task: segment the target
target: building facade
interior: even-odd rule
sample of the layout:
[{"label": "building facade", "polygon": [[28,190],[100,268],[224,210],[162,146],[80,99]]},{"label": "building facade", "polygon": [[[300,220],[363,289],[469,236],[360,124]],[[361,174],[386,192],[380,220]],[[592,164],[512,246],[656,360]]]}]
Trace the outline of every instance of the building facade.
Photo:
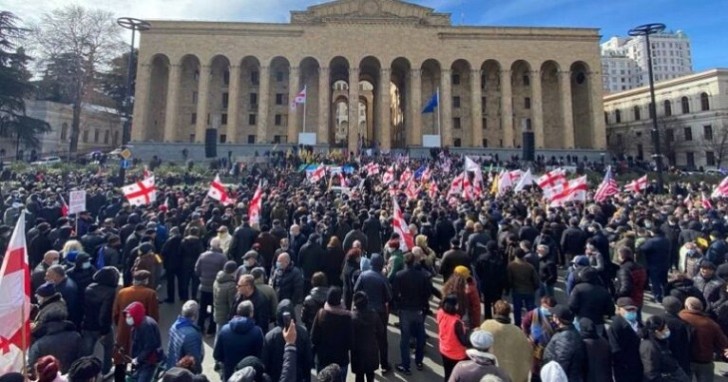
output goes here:
[{"label": "building facade", "polygon": [[[661,151],[668,164],[682,168],[695,169],[701,167],[719,167],[726,166],[728,153],[728,69],[714,69],[658,83],[655,87],[658,125],[660,132]],[[604,117],[607,127],[607,140],[610,152],[617,157],[631,157],[638,160],[651,160],[655,150],[652,136],[653,124],[651,117],[649,86],[604,96]]]},{"label": "building facade", "polygon": [[[605,92],[609,93],[626,90],[648,85],[648,65],[646,40],[644,36],[635,37],[613,37],[601,44],[602,56],[602,69]],[[672,79],[693,73],[691,46],[688,36],[681,31],[660,33],[650,36],[654,80],[658,82]]]},{"label": "building facade", "polygon": [[[39,148],[21,146],[22,158],[28,160],[32,157],[39,157],[61,155],[67,154],[69,149],[73,114],[73,105],[47,101],[25,100],[26,114],[30,117],[46,121],[51,127],[50,131],[39,136]],[[78,149],[79,154],[94,151],[108,151],[120,145],[123,128],[123,123],[120,117],[113,109],[89,104],[84,104],[82,108]],[[4,152],[6,156],[15,156],[16,148],[16,142],[12,139],[0,138],[0,151]]]},{"label": "building facade", "polygon": [[[515,148],[521,145],[523,129],[534,130],[537,149],[606,149],[602,101],[598,29],[554,28],[517,28],[452,26],[449,15],[398,0],[338,0],[291,12],[290,24],[200,22],[151,20],[151,29],[141,33],[132,140],[138,142],[172,143],[194,146],[204,142],[206,132],[213,127],[219,143],[230,145],[297,143],[299,132],[316,132],[318,146],[331,148],[341,142],[337,140],[338,102],[347,102],[348,121],[357,120],[362,92],[360,86],[348,86],[346,94],[333,86],[341,80],[347,84],[365,82],[371,85],[372,101],[367,103],[367,117],[371,116],[366,136],[384,150],[422,147],[422,135],[435,134],[440,125],[442,145],[453,147],[490,147]],[[421,114],[423,106],[439,89],[441,102],[437,113]],[[307,90],[306,117],[301,107],[288,104],[304,86]],[[348,128],[344,148],[356,149],[360,129]]]}]

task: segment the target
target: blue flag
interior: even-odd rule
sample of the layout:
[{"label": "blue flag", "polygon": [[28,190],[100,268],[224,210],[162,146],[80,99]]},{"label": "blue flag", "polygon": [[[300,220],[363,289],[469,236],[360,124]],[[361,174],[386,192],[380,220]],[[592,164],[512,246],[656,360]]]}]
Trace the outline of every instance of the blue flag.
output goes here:
[{"label": "blue flag", "polygon": [[435,93],[427,103],[424,108],[422,112],[423,114],[428,113],[432,113],[437,106],[438,108],[439,102],[439,94]]},{"label": "blue flag", "polygon": [[422,165],[421,167],[416,170],[415,169],[414,176],[415,180],[419,180],[423,175],[427,168],[427,166],[426,165]]}]

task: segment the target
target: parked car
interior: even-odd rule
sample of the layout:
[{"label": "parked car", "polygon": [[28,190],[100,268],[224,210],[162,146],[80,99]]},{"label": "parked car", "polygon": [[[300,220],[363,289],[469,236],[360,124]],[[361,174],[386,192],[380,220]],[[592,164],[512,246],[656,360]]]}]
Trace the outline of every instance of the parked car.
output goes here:
[{"label": "parked car", "polygon": [[57,156],[49,156],[51,157],[46,157],[42,158],[39,160],[31,163],[31,165],[36,166],[41,166],[50,165],[62,162],[61,158]]}]

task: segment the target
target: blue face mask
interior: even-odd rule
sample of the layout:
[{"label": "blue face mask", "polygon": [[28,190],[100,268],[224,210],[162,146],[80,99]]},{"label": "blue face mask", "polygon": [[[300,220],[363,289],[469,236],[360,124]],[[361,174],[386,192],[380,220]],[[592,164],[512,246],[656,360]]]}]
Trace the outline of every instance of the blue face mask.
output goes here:
[{"label": "blue face mask", "polygon": [[82,263],[81,267],[83,268],[81,269],[87,269],[91,268],[91,263],[87,262],[83,262],[85,263]]},{"label": "blue face mask", "polygon": [[552,314],[549,309],[542,307],[539,308],[542,315],[546,317],[550,317]]},{"label": "blue face mask", "polygon": [[631,311],[629,311],[625,313],[624,318],[631,323],[633,323],[637,321],[637,312]]},{"label": "blue face mask", "polygon": [[278,269],[282,269],[283,268],[283,264],[281,262],[277,262],[276,264],[276,268]]}]

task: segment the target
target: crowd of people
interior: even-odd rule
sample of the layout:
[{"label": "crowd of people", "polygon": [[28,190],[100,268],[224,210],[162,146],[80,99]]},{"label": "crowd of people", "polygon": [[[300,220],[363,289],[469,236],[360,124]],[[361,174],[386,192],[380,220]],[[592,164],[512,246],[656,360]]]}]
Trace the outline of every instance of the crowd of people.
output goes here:
[{"label": "crowd of people", "polygon": [[[538,187],[496,194],[484,191],[472,198],[446,192],[454,176],[462,172],[464,158],[444,153],[423,159],[380,156],[335,163],[353,168],[353,172],[312,183],[301,169],[301,155],[275,157],[275,162],[235,167],[235,182],[228,190],[235,203],[225,205],[206,196],[210,180],[191,176],[158,178],[156,202],[132,207],[105,175],[81,172],[54,175],[43,171],[13,174],[14,188],[3,190],[0,235],[4,244],[20,216],[25,216],[33,298],[32,341],[24,373],[36,381],[88,381],[103,376],[147,382],[161,378],[171,381],[344,381],[349,371],[360,381],[372,382],[376,371],[415,377],[424,369],[428,325],[435,325],[439,354],[428,354],[443,366],[445,382],[514,381],[713,381],[716,362],[728,356],[728,281],[727,205],[716,199],[714,208],[688,198],[709,190],[707,184],[671,184],[668,192],[620,193],[601,203],[570,203],[554,208],[545,203]],[[75,188],[87,190],[86,212],[65,217],[60,196]],[[411,179],[420,186],[414,199],[397,180],[404,169],[428,168],[428,179]],[[395,187],[363,169],[368,162],[396,168]],[[183,303],[171,327],[160,327],[160,304]],[[258,185],[263,184],[261,209],[251,217],[250,203]],[[218,375],[203,375],[203,360],[212,357]],[[648,316],[644,310],[649,300],[664,307]],[[399,340],[399,354],[389,354],[389,341]],[[394,212],[395,200],[402,210],[403,227]],[[205,355],[204,342],[209,339],[214,352]],[[441,192],[428,193],[433,182]],[[482,190],[489,190],[487,171]]]}]

